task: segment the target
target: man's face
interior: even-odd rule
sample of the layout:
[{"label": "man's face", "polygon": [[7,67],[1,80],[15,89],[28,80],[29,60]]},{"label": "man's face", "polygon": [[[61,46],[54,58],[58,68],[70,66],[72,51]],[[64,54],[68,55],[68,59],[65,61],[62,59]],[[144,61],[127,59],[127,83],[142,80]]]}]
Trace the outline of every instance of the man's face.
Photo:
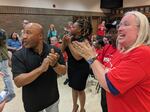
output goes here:
[{"label": "man's face", "polygon": [[26,48],[33,48],[37,47],[39,43],[41,40],[41,34],[39,28],[36,26],[31,24],[27,24],[29,25],[26,25],[24,30],[23,37],[23,46]]},{"label": "man's face", "polygon": [[56,37],[52,37],[51,39],[50,37],[51,45],[54,45],[58,43],[58,41]]},{"label": "man's face", "polygon": [[23,28],[30,22],[26,20],[24,20],[22,24],[23,24]]}]

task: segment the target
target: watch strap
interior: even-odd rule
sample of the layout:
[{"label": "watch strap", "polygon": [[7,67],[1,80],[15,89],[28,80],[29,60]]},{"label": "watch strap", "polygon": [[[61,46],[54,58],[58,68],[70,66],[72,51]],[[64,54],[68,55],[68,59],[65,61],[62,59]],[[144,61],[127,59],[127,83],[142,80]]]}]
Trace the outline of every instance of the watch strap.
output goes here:
[{"label": "watch strap", "polygon": [[87,61],[90,66],[97,58],[96,55],[95,57],[89,58]]}]

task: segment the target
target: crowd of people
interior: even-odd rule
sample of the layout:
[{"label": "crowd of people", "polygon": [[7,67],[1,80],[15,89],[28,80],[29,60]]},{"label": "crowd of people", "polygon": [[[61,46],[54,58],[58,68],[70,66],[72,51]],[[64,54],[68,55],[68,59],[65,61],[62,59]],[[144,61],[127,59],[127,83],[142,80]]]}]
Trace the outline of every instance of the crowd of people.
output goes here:
[{"label": "crowd of people", "polygon": [[[26,112],[59,112],[59,93],[57,81],[57,77],[61,75],[67,74],[68,77],[64,84],[68,84],[72,91],[72,112],[78,112],[80,107],[80,112],[86,112],[85,104],[86,100],[86,94],[85,89],[88,76],[91,74],[97,79],[101,88],[101,106],[103,112],[150,112],[150,67],[148,66],[150,63],[149,56],[150,58],[150,31],[149,22],[146,16],[137,11],[130,11],[125,13],[120,22],[114,22],[107,28],[105,21],[98,25],[96,36],[92,35],[92,26],[90,21],[86,19],[79,19],[74,22],[68,22],[64,29],[63,39],[58,38],[58,33],[54,24],[50,24],[49,27],[46,39],[44,36],[44,30],[41,24],[27,21],[29,20],[24,20],[23,28],[20,37],[18,32],[13,32],[8,40],[6,37],[6,33],[2,28],[0,31],[0,74],[3,78],[5,84],[5,88],[0,94],[0,112],[3,110],[5,103],[11,101],[15,96],[12,81],[8,72],[8,61],[12,71],[14,84],[19,88],[22,87],[22,97],[24,108]],[[9,55],[10,51],[12,55]],[[80,104],[78,104],[78,99]]]}]

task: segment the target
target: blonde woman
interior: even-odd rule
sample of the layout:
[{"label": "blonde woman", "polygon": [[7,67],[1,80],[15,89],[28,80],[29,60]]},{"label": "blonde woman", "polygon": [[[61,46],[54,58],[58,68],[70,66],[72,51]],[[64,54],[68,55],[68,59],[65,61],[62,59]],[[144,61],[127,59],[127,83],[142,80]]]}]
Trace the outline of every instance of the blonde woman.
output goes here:
[{"label": "blonde woman", "polygon": [[118,30],[118,34],[117,41],[120,48],[119,52],[116,53],[111,62],[112,67],[105,69],[103,68],[102,64],[98,61],[96,59],[96,54],[95,52],[88,43],[89,42],[75,42],[73,43],[74,47],[79,52],[81,56],[85,58],[90,65],[100,84],[106,91],[106,95],[108,107],[108,112],[150,112],[150,58],[149,60],[150,54],[150,32],[149,23],[147,17],[141,13],[137,11],[130,11],[125,14],[122,19],[119,26]]}]

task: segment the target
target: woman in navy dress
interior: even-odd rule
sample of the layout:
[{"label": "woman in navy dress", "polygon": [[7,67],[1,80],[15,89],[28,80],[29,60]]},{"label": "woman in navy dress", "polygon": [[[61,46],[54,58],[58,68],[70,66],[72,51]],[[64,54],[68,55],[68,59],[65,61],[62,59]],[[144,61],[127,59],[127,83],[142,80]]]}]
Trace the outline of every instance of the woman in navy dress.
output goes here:
[{"label": "woman in navy dress", "polygon": [[66,51],[68,56],[68,71],[69,85],[72,89],[73,107],[73,108],[72,112],[77,112],[79,105],[78,107],[77,101],[79,97],[80,107],[80,112],[85,112],[85,108],[84,108],[86,96],[85,95],[84,88],[85,90],[86,83],[89,73],[90,68],[89,67],[88,63],[77,53],[72,44],[72,41],[83,41],[87,39],[88,41],[88,37],[91,35],[92,31],[92,27],[89,21],[84,19],[80,19],[75,22],[70,30],[70,35],[65,35],[62,40],[62,51]]}]

